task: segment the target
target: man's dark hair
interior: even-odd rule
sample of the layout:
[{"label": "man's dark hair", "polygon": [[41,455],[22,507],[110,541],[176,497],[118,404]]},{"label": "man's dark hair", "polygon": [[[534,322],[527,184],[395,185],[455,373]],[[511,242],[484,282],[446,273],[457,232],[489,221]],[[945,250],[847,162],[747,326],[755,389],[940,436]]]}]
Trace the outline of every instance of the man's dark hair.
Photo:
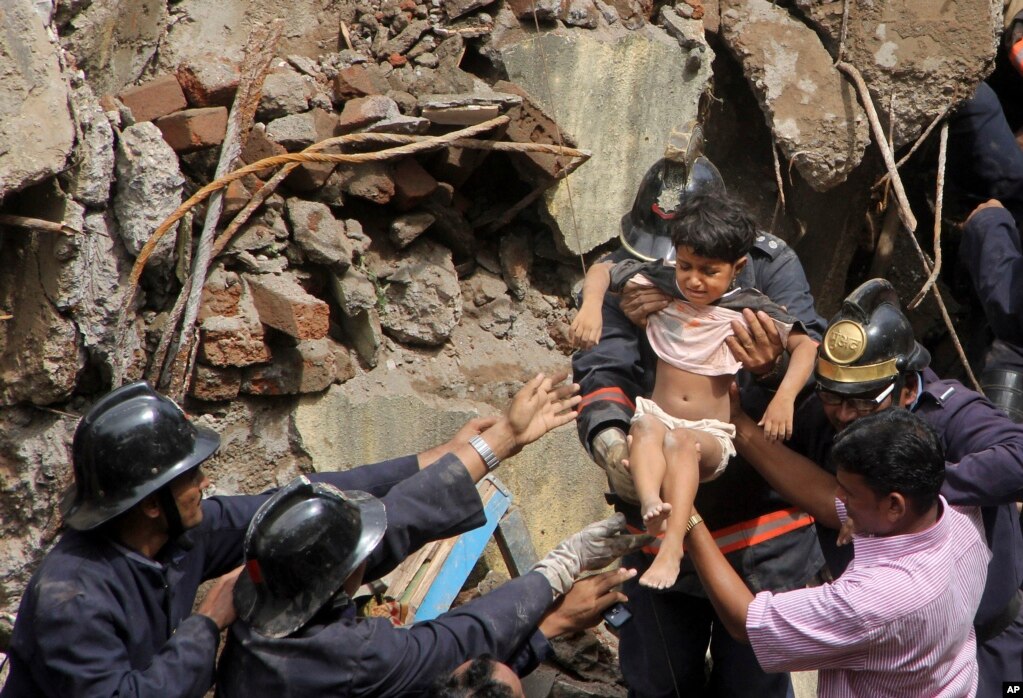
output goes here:
[{"label": "man's dark hair", "polygon": [[741,202],[725,192],[719,191],[710,193],[694,193],[686,197],[673,218],[666,224],[675,247],[687,246],[698,256],[735,263],[746,255],[752,247],[757,232],[756,223]]},{"label": "man's dark hair", "polygon": [[836,468],[862,476],[869,487],[880,497],[893,492],[903,494],[918,514],[925,512],[934,504],[944,480],[945,468],[944,452],[937,434],[931,426],[907,409],[891,408],[857,419],[837,436],[830,455],[832,465]]},{"label": "man's dark hair", "polygon": [[514,694],[510,687],[498,681],[494,680],[493,676],[496,659],[490,655],[482,655],[472,661],[465,671],[438,679],[430,690],[430,698],[513,698]]}]

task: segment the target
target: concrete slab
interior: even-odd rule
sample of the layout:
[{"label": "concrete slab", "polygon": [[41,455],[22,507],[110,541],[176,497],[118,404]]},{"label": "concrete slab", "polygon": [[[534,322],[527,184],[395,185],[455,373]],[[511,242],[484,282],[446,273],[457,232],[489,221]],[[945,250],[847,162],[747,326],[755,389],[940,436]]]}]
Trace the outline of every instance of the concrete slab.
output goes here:
[{"label": "concrete slab", "polygon": [[0,36],[0,160],[0,200],[8,193],[38,183],[62,170],[72,149],[74,133],[69,107],[70,96],[67,82],[61,72],[58,57],[59,47],[50,41],[41,17],[30,0],[6,0],[0,14],[4,29]]},{"label": "concrete slab", "polygon": [[546,33],[498,48],[510,81],[522,86],[563,129],[574,137],[580,148],[591,151],[594,156],[565,182],[547,192],[546,206],[560,234],[556,240],[564,251],[584,253],[618,235],[620,217],[629,209],[645,170],[662,154],[671,129],[696,117],[699,99],[710,79],[712,54],[709,48],[682,50],[676,40],[652,25],[643,30],[616,35],[606,32],[567,30]]}]

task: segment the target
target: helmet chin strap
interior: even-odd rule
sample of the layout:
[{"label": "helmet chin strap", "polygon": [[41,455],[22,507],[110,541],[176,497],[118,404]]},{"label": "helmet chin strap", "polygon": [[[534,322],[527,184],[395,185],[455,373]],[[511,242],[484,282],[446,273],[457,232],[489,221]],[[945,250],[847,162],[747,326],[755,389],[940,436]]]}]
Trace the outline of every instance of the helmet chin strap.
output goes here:
[{"label": "helmet chin strap", "polygon": [[177,504],[170,489],[170,485],[165,485],[155,492],[167,523],[167,534],[171,540],[176,540],[181,538],[185,531]]}]

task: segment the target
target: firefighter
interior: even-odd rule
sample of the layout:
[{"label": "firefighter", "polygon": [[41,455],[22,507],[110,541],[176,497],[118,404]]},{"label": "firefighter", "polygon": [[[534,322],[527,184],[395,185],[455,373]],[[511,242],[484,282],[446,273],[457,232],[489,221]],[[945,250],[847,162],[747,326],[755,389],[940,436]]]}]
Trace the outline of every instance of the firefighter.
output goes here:
[{"label": "firefighter", "polygon": [[[709,642],[714,665],[709,681],[712,696],[786,696],[791,685],[787,674],[764,674],[748,646],[738,644],[722,629],[694,571],[683,559],[682,575],[668,593],[642,588],[634,579],[624,585],[634,619],[620,630],[620,668],[634,696],[667,696],[704,683],[706,650]],[[638,510],[617,498],[613,492],[632,487],[631,476],[621,463],[628,451],[625,440],[636,397],[651,394],[656,360],[641,326],[631,322],[667,305],[668,297],[651,289],[631,298],[606,295],[602,309],[603,327],[599,343],[573,356],[574,380],[580,384],[583,397],[577,422],[581,443],[607,475],[612,492],[609,498],[637,530],[642,526]],[[700,486],[695,504],[713,531],[726,534],[721,547],[738,573],[755,590],[784,591],[805,586],[823,564],[809,516],[786,503],[741,458],[734,458],[720,479]],[[674,249],[664,225],[685,198],[694,193],[724,191],[724,184],[714,164],[700,152],[698,135],[683,161],[667,157],[656,162],[644,176],[631,210],[620,219],[620,248],[608,257],[612,261],[634,258],[650,261],[670,257]],[[816,314],[806,278],[795,252],[781,239],[760,231],[737,284],[761,290],[799,319],[814,339],[819,339],[825,323]],[[728,346],[746,369],[738,374],[745,407],[759,417],[771,397],[770,389],[783,376],[786,362],[780,345],[773,345],[753,314],[747,310],[754,332],[738,327]],[[624,564],[644,572],[652,559],[651,550],[625,557]]]},{"label": "firefighter", "polygon": [[[425,471],[392,488],[383,498],[311,483],[301,476],[273,497],[255,514],[246,536],[246,567],[234,590],[240,620],[231,629],[218,670],[218,696],[280,695],[317,697],[422,695],[438,680],[469,659],[488,654],[525,672],[546,655],[548,637],[598,623],[600,611],[625,597],[610,588],[636,572],[620,570],[602,575],[585,613],[578,613],[579,594],[574,594],[574,582],[581,572],[603,568],[623,553],[649,541],[649,536],[625,535],[624,518],[619,514],[590,526],[565,540],[527,573],[485,595],[433,619],[397,629],[388,618],[357,618],[353,596],[359,587],[401,561],[406,553],[377,545],[398,515],[413,521],[417,529],[430,530],[449,518],[446,513],[463,493],[443,480],[429,480]],[[552,611],[553,602],[565,597]],[[473,487],[464,496],[476,495]]]},{"label": "firefighter", "polygon": [[[77,426],[72,446],[74,481],[60,508],[69,529],[43,560],[24,593],[9,648],[10,673],[0,696],[118,695],[175,697],[204,695],[213,682],[215,657],[221,631],[236,619],[232,593],[237,572],[215,587],[193,614],[198,585],[238,567],[243,560],[243,538],[249,521],[268,495],[201,498],[209,483],[200,466],[217,451],[220,441],[217,433],[192,423],[175,403],[140,382],[118,388],[97,401]],[[311,476],[319,481],[384,497],[393,486],[414,476],[448,484],[448,506],[429,532],[420,529],[414,508],[393,512],[381,545],[397,557],[439,531],[450,536],[480,525],[485,519],[474,484],[504,457],[574,417],[575,386],[552,387],[556,381],[541,374],[525,385],[500,418],[470,420],[451,441],[422,453],[343,472]]]},{"label": "firefighter", "polygon": [[[933,427],[941,439],[946,459],[945,481],[940,493],[953,505],[980,506],[988,545],[992,553],[985,588],[975,620],[980,681],[977,696],[1000,696],[1002,681],[1023,681],[1023,621],[1020,610],[1020,587],[1023,580],[1023,542],[1015,504],[1023,490],[1023,427],[1014,423],[982,396],[954,380],[942,380],[929,368],[930,354],[916,340],[891,283],[875,278],[855,289],[828,325],[815,367],[816,395],[806,400],[796,416],[797,432],[789,445],[766,444],[747,415],[733,412],[738,451],[783,494],[805,485],[799,480],[786,479],[794,470],[789,466],[802,455],[824,468],[836,435],[860,417],[893,407],[908,408]],[[851,546],[835,547],[836,531],[821,528],[820,537],[833,576],[840,575],[852,557]]]}]

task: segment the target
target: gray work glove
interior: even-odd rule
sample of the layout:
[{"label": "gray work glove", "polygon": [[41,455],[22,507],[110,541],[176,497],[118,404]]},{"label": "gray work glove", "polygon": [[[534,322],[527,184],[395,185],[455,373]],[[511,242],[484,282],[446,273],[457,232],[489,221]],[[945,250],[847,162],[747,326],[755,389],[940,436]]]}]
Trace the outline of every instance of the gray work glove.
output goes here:
[{"label": "gray work glove", "polygon": [[599,432],[593,439],[592,448],[595,462],[603,469],[607,471],[611,468],[612,464],[616,465],[628,457],[629,449],[625,433],[617,427],[610,427]]},{"label": "gray work glove", "polygon": [[651,542],[654,537],[646,534],[620,535],[627,530],[624,513],[617,513],[607,519],[590,524],[577,533],[564,540],[532,568],[545,576],[549,582],[556,598],[568,591],[582,572],[602,569],[618,558]]}]

